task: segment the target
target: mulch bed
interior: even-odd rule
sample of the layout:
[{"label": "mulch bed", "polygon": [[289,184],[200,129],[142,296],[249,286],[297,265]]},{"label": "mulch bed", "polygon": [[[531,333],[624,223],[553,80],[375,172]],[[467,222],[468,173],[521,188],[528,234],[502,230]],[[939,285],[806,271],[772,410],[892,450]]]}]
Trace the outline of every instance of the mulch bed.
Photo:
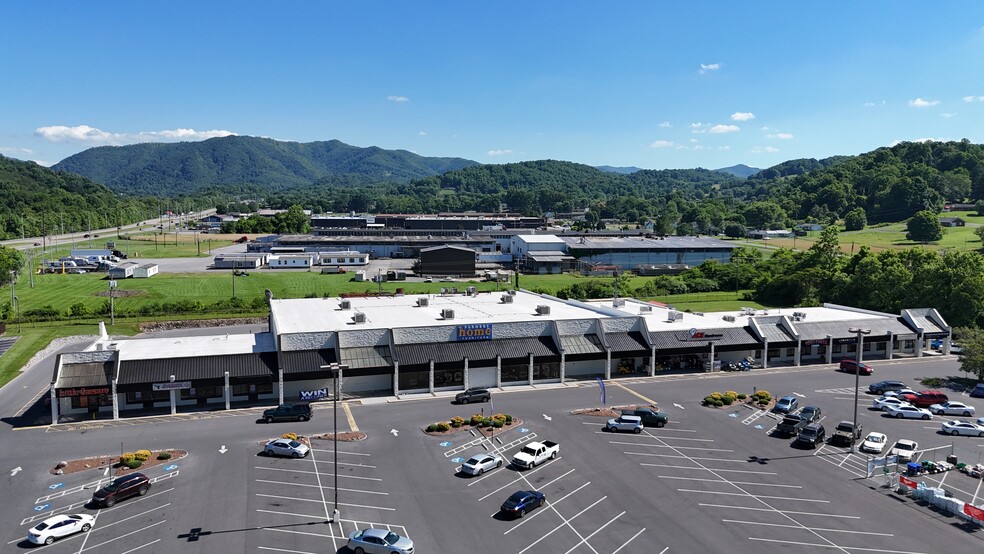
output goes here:
[{"label": "mulch bed", "polygon": [[[347,432],[339,432],[337,438],[338,441],[351,442],[364,440],[367,438],[367,434],[363,432],[356,432],[351,431]],[[326,434],[315,435],[310,438],[320,440],[334,440],[334,433],[324,433]]]},{"label": "mulch bed", "polygon": [[611,418],[620,416],[623,410],[632,410],[649,408],[655,411],[659,411],[657,405],[653,404],[637,404],[631,405],[614,406],[602,408],[592,408],[576,409],[569,412],[573,415],[583,415],[601,417]]},{"label": "mulch bed", "polygon": [[481,427],[469,425],[468,420],[461,427],[457,428],[452,427],[447,431],[442,432],[438,431],[428,432],[425,427],[422,430],[425,434],[433,436],[442,436],[455,434],[462,431],[473,430],[485,437],[489,437],[495,434],[501,433],[522,424],[524,421],[513,416],[512,423],[496,429],[492,427]]},{"label": "mulch bed", "polygon": [[182,450],[167,449],[171,457],[165,460],[157,460],[157,454],[161,451],[152,451],[152,455],[148,460],[144,461],[140,467],[132,469],[119,463],[119,455],[93,457],[67,461],[64,465],[60,464],[50,470],[51,474],[58,475],[59,469],[64,475],[92,469],[101,469],[112,465],[115,476],[123,475],[132,472],[140,472],[153,467],[170,463],[186,456],[189,452]]}]

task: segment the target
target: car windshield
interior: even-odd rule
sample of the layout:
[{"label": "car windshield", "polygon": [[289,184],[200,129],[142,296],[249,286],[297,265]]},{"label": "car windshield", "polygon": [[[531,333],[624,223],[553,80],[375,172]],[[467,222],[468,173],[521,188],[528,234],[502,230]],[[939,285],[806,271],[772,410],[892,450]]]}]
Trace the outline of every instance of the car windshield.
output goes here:
[{"label": "car windshield", "polygon": [[525,497],[527,492],[521,491],[512,494],[507,500],[508,503],[519,504]]},{"label": "car windshield", "polygon": [[912,450],[914,445],[898,442],[900,443],[896,443],[896,449],[901,450]]},{"label": "car windshield", "polygon": [[392,545],[396,543],[400,538],[400,536],[392,532],[389,532],[386,536],[384,540],[388,543],[386,544]]},{"label": "car windshield", "polygon": [[289,444],[289,446],[293,448],[297,448],[301,446],[302,443],[299,442],[294,440],[291,440],[288,444]]},{"label": "car windshield", "polygon": [[48,527],[48,524],[45,522],[40,522],[34,529],[38,531],[42,531]]},{"label": "car windshield", "polygon": [[482,458],[478,457],[472,457],[466,461],[466,464],[471,465],[476,465],[480,463]]},{"label": "car windshield", "polygon": [[885,437],[881,436],[873,435],[868,437],[868,441],[870,442],[877,443],[881,443],[885,441]]},{"label": "car windshield", "polygon": [[853,431],[853,427],[854,426],[850,425],[841,424],[837,426],[837,430],[842,431],[850,432]]},{"label": "car windshield", "polygon": [[801,434],[804,436],[811,436],[816,434],[818,430],[809,428],[804,428]]}]

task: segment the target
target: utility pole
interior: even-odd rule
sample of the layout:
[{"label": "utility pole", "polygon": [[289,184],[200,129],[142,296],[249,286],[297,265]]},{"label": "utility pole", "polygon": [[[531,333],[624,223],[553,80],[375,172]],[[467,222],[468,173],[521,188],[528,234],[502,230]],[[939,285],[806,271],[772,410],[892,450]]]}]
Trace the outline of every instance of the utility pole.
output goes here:
[{"label": "utility pole", "polygon": [[[847,331],[857,334],[858,342],[857,365],[855,371],[854,412],[853,428],[852,433],[856,432],[858,425],[858,407],[859,385],[859,379],[861,371],[861,365],[863,357],[863,336],[872,333],[870,329],[852,327]],[[855,441],[852,434],[851,453],[855,453]]]}]

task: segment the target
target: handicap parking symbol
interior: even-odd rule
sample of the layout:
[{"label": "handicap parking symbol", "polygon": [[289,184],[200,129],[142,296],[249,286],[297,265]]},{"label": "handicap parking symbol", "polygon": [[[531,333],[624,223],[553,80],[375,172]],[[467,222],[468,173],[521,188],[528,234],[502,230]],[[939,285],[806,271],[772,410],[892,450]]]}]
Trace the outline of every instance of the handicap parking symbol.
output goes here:
[{"label": "handicap parking symbol", "polygon": [[530,430],[527,428],[521,428],[518,430],[522,433],[526,433]]},{"label": "handicap parking symbol", "polygon": [[438,444],[442,447],[448,447],[452,445],[453,443],[449,441],[444,441]]},{"label": "handicap parking symbol", "polygon": [[44,504],[36,506],[34,508],[35,511],[40,512],[46,510],[50,508],[50,504]]},{"label": "handicap parking symbol", "polygon": [[49,485],[48,488],[52,490],[55,490],[63,486],[65,484],[63,483],[54,483],[56,484]]},{"label": "handicap parking symbol", "polygon": [[174,464],[172,464],[165,466],[163,469],[166,471],[172,471],[178,468],[178,465]]},{"label": "handicap parking symbol", "polygon": [[733,412],[729,414],[729,417],[736,418],[738,417],[738,413],[737,412]]},{"label": "handicap parking symbol", "polygon": [[460,463],[464,461],[464,458],[460,457],[456,457],[451,459],[451,461],[454,463]]},{"label": "handicap parking symbol", "polygon": [[753,427],[756,429],[763,429],[764,427],[764,426],[760,424]]}]

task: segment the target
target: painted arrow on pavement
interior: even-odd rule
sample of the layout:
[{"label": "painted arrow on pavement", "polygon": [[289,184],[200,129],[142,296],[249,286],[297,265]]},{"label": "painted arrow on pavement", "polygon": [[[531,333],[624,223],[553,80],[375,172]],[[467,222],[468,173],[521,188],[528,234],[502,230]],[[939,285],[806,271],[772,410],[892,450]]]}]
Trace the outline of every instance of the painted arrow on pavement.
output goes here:
[{"label": "painted arrow on pavement", "polygon": [[223,454],[227,452],[228,450],[225,445],[222,445],[220,449],[219,448],[219,452]]},{"label": "painted arrow on pavement", "polygon": [[807,396],[796,392],[793,392],[794,395],[801,398],[805,398]]},{"label": "painted arrow on pavement", "polygon": [[19,466],[11,470],[11,476],[15,476],[18,472],[22,471],[22,467]]},{"label": "painted arrow on pavement", "polygon": [[543,418],[548,421],[551,421],[552,419],[552,417],[545,414],[543,414]]},{"label": "painted arrow on pavement", "polygon": [[390,431],[393,435],[394,437],[398,436],[398,430],[396,429],[391,429],[391,431]]},{"label": "painted arrow on pavement", "polygon": [[673,405],[678,408],[682,410],[686,409],[685,408],[684,406],[677,403],[674,403]]}]

